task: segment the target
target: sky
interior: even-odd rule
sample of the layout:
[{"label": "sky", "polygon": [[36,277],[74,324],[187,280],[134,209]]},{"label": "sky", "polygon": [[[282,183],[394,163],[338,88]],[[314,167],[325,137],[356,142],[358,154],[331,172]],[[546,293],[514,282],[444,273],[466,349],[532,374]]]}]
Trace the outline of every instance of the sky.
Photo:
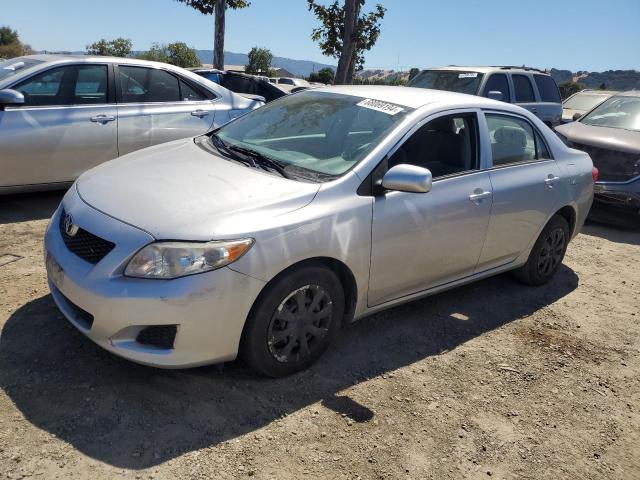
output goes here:
[{"label": "sky", "polygon": [[[365,12],[379,2],[387,8],[379,41],[366,55],[366,68],[403,69],[444,65],[526,65],[541,68],[599,71],[611,69],[640,69],[640,0],[590,0],[570,1],[546,0],[367,0]],[[101,38],[111,39],[121,36],[133,40],[134,50],[146,50],[153,42],[166,43],[182,40],[196,49],[213,49],[213,18],[172,0],[0,0],[0,23],[18,30],[21,40],[37,50],[83,50],[89,44]],[[306,0],[251,0],[251,6],[245,10],[227,11],[225,50],[245,54],[254,46],[269,48],[275,56],[335,64],[336,60],[324,57],[309,35],[318,22],[306,6]]]}]

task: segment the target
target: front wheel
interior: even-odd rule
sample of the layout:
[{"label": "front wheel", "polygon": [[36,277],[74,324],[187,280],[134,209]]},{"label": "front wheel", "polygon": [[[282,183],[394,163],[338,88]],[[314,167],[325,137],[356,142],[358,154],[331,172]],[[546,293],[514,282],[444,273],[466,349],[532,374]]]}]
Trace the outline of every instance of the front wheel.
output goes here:
[{"label": "front wheel", "polygon": [[570,229],[567,220],[563,217],[559,215],[554,215],[545,227],[534,245],[526,264],[514,271],[515,276],[521,281],[527,285],[538,286],[546,283],[551,279],[558,269],[564,258],[570,237]]},{"label": "front wheel", "polygon": [[307,368],[319,358],[331,342],[339,328],[344,312],[344,294],[339,278],[330,270],[322,266],[313,266],[298,269],[275,281],[259,297],[248,318],[241,345],[241,354],[245,361],[255,370],[271,377],[285,376]]}]

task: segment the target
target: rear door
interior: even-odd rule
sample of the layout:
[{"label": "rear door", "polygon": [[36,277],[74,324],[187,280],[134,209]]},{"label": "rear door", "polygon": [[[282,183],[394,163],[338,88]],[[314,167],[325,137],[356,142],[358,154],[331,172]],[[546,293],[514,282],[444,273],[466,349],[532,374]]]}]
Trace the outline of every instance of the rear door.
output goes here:
[{"label": "rear door", "polygon": [[539,98],[538,115],[543,121],[549,125],[556,125],[560,123],[562,115],[562,103],[559,90],[555,82],[550,75],[534,74],[533,76],[538,92]]},{"label": "rear door", "polygon": [[213,126],[217,98],[207,98],[207,93],[188,80],[163,69],[140,66],[118,65],[116,72],[116,78],[118,90],[118,148],[121,155],[146,147],[182,138],[191,137],[207,132]]},{"label": "rear door", "polygon": [[560,197],[558,193],[561,177],[560,169],[551,157],[549,150],[541,135],[529,121],[523,117],[505,112],[485,112],[487,129],[485,133],[489,139],[492,161],[489,174],[493,192],[493,204],[490,221],[483,250],[478,265],[478,271],[483,271],[510,263],[531,247],[545,223],[552,213],[559,209]]},{"label": "rear door", "polygon": [[117,143],[117,115],[112,77],[109,73],[110,67],[106,64],[77,64],[50,68],[10,87],[23,93],[26,104],[0,111],[0,163],[1,167],[0,186],[12,186],[55,183],[72,181],[87,169],[118,156]]},{"label": "rear door", "polygon": [[514,103],[530,111],[538,116],[540,112],[539,109],[538,100],[531,77],[529,75],[521,74],[511,74],[514,94]]}]

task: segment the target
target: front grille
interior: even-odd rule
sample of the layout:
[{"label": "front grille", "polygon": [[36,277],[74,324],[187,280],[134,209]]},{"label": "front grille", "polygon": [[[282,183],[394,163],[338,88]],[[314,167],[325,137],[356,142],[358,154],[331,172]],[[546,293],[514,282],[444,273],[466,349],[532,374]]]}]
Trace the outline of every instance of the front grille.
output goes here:
[{"label": "front grille", "polygon": [[586,145],[572,142],[571,147],[581,150],[589,154],[594,164],[599,169],[599,181],[614,182],[624,182],[640,176],[640,154],[635,154]]},{"label": "front grille", "polygon": [[146,327],[139,332],[136,338],[137,342],[144,345],[151,346],[162,349],[173,349],[177,330],[177,325],[163,325],[159,326],[152,326]]},{"label": "front grille", "polygon": [[101,260],[115,247],[114,243],[101,238],[81,228],[72,236],[67,234],[65,227],[65,213],[63,209],[59,223],[59,229],[64,242],[66,246],[70,251],[84,260],[92,264],[96,264]]}]

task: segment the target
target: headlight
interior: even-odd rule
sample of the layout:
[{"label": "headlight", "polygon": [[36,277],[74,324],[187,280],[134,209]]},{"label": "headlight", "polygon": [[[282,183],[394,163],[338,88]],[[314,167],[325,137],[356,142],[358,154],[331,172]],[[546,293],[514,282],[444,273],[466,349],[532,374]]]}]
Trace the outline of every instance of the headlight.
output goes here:
[{"label": "headlight", "polygon": [[125,276],[141,278],[164,279],[171,279],[213,270],[223,267],[235,261],[248,251],[254,243],[253,238],[228,241],[214,241],[203,243],[193,242],[159,242],[151,244],[141,249],[129,262],[124,272]]}]

